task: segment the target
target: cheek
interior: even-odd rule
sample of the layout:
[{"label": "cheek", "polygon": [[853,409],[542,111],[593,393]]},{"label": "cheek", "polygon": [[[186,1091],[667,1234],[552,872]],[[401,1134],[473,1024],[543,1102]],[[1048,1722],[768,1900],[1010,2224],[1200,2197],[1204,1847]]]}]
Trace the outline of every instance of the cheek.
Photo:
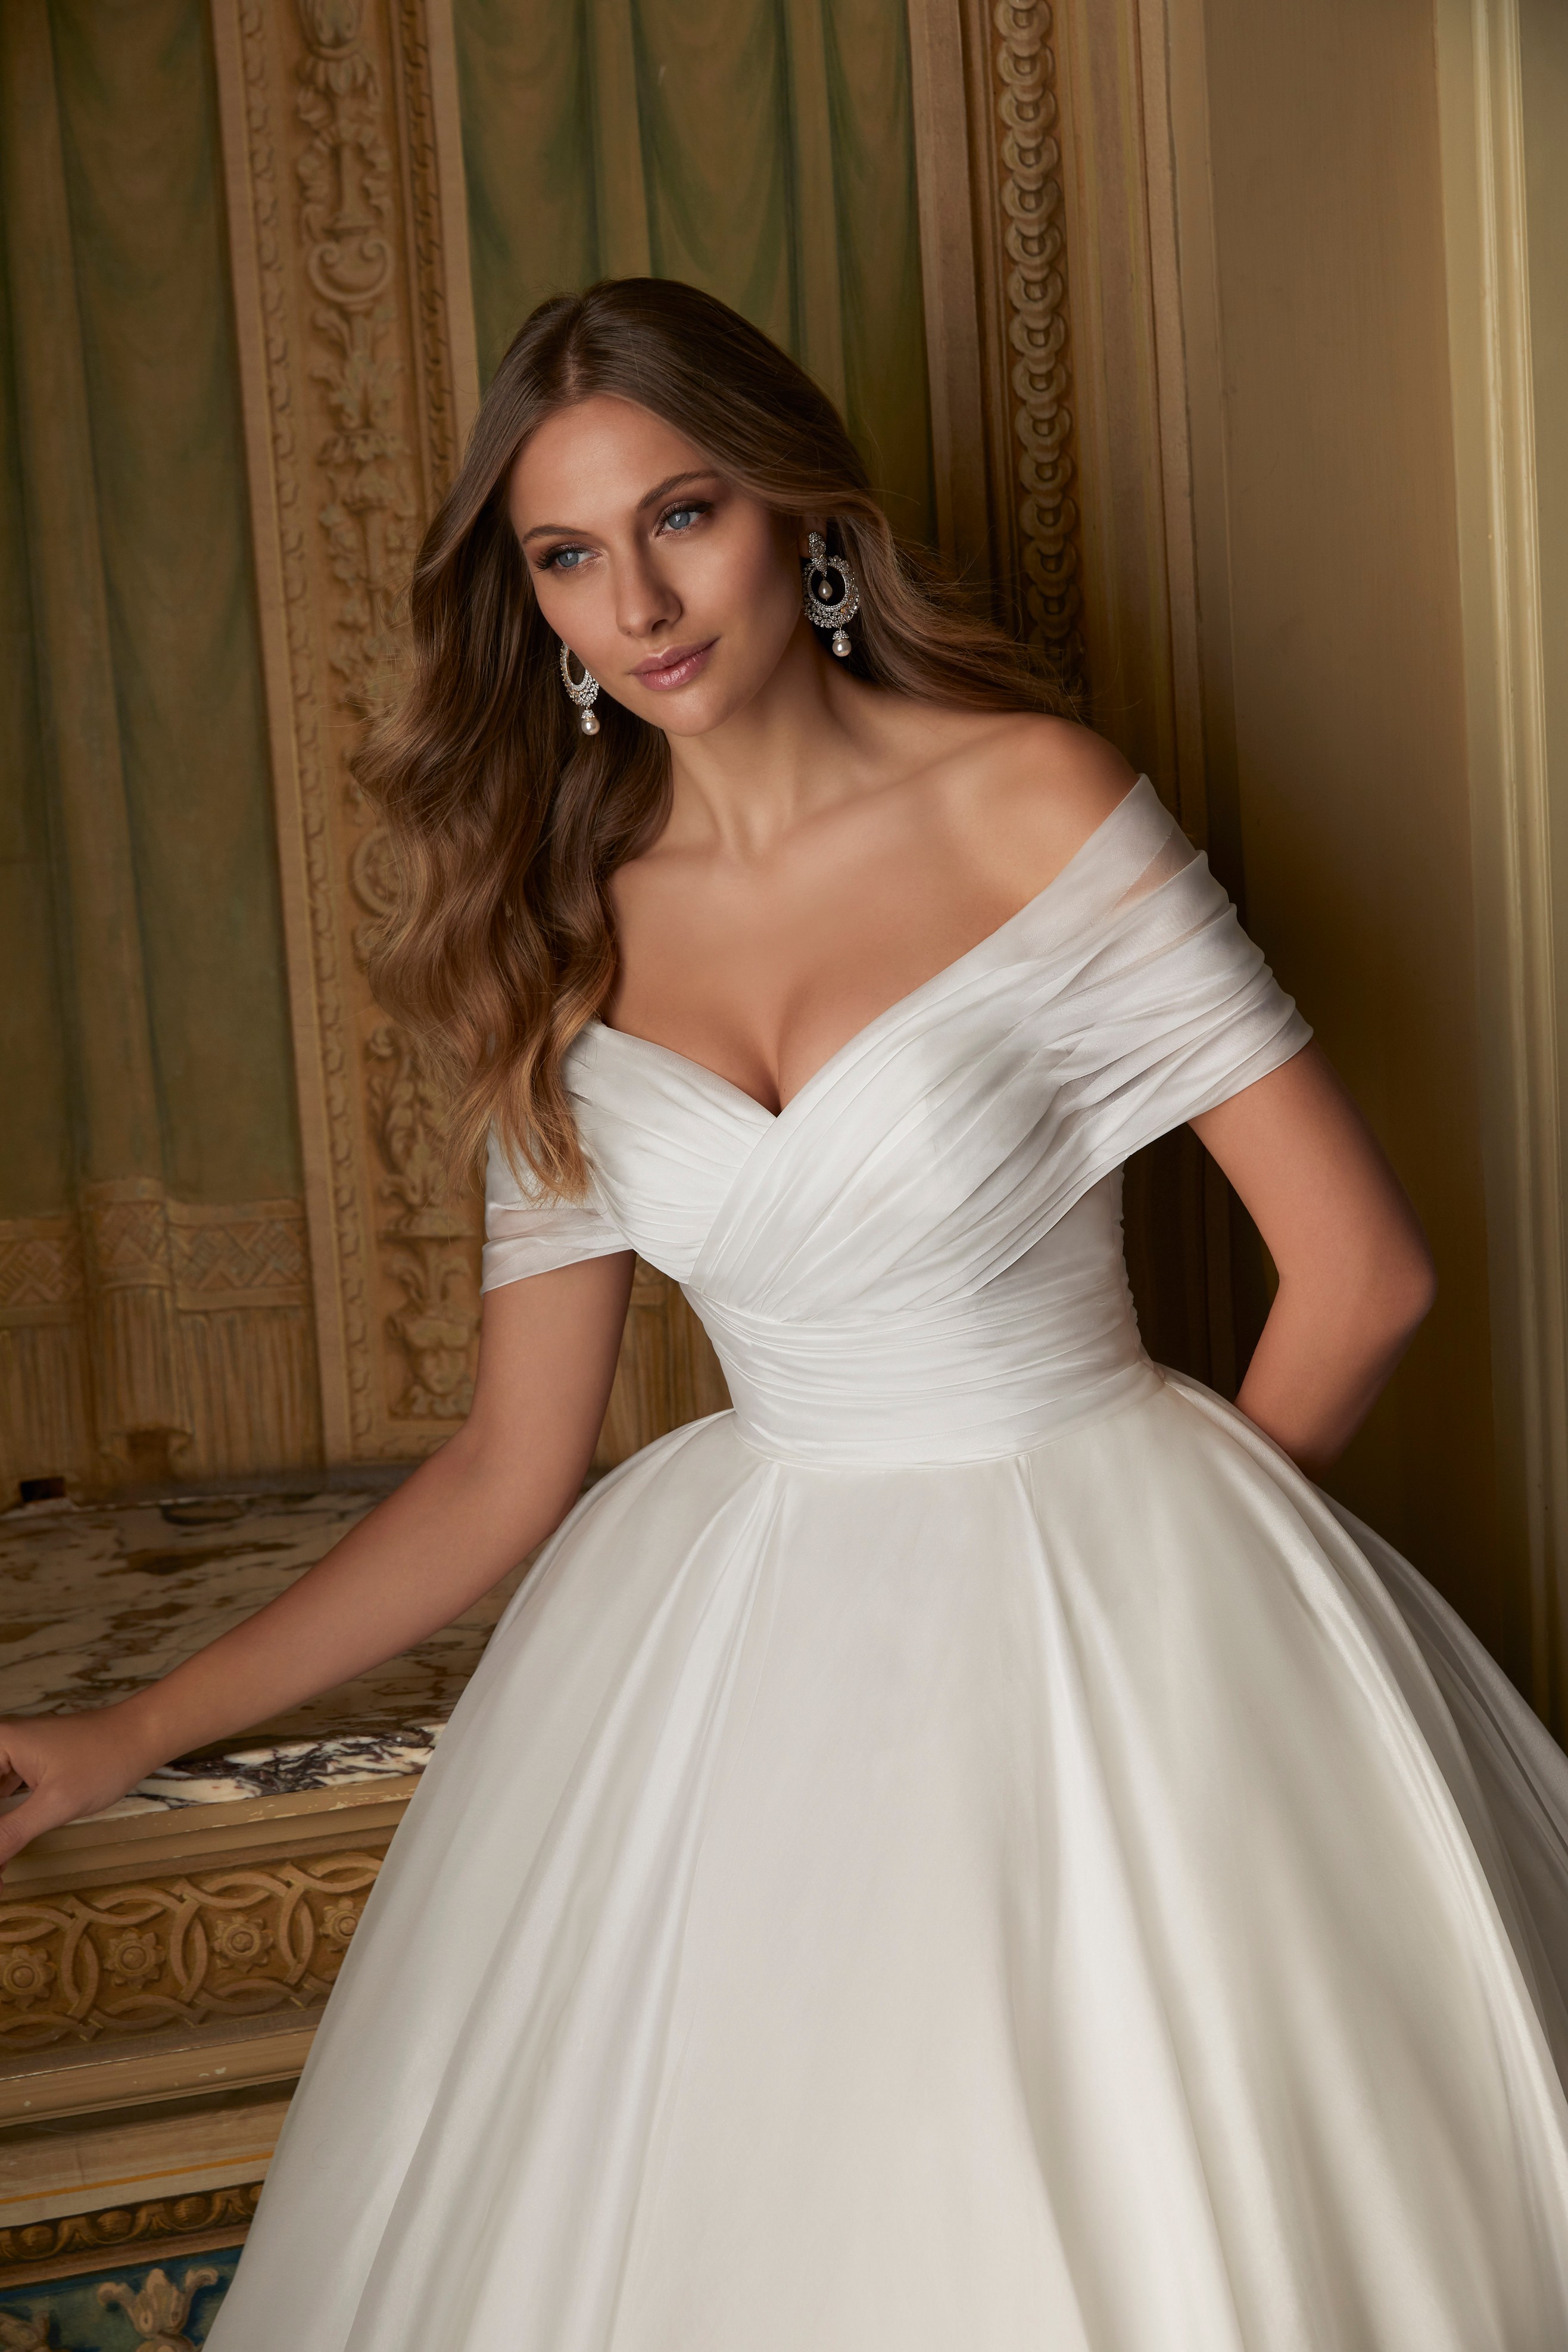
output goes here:
[{"label": "cheek", "polygon": [[578,578],[549,572],[533,575],[534,593],[547,626],[592,668],[607,660],[618,639],[612,593],[601,565]]},{"label": "cheek", "polygon": [[799,598],[798,584],[789,560],[782,553],[771,531],[752,529],[739,534],[721,553],[718,542],[714,542],[715,562],[705,568],[704,600],[716,621],[732,636],[758,634],[773,641],[791,625]]}]

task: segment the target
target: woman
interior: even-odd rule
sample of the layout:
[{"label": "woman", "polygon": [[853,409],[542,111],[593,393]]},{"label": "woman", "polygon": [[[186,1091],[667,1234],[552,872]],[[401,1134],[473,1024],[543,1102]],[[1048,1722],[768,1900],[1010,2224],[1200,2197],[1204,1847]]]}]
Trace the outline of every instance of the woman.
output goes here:
[{"label": "woman", "polygon": [[[410,692],[362,763],[402,857],[403,905],[380,950],[379,991],[447,1070],[459,1161],[490,1136],[486,1305],[477,1399],[467,1426],[287,1595],[131,1702],[5,1729],[23,1838],[115,1797],[152,1765],[348,1678],[450,1620],[552,1529],[556,1538],[500,1624],[395,1840],[290,2114],[216,2352],[1545,2352],[1568,2341],[1568,1767],[1473,1641],[1414,1571],[1311,1484],[1364,1417],[1431,1299],[1426,1245],[1391,1172],[1212,880],[1143,780],[1045,702],[1017,653],[897,555],[836,414],[764,337],[690,289],[634,280],[544,305],[506,358],[417,572]],[[1130,1150],[1189,1120],[1257,1219],[1281,1280],[1235,1410],[1144,1356],[1121,1270],[1119,1170]],[[577,1498],[611,1384],[635,1250],[683,1280],[725,1363],[736,1410],[674,1433]]]}]

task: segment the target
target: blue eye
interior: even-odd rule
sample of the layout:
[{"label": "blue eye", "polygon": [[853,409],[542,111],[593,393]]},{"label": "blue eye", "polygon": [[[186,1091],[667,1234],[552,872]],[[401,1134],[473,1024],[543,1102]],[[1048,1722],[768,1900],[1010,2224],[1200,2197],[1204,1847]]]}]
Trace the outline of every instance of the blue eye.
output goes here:
[{"label": "blue eye", "polygon": [[579,548],[565,547],[553,551],[546,559],[544,568],[566,571],[578,568],[589,551]]},{"label": "blue eye", "polygon": [[694,503],[677,506],[668,510],[663,519],[663,527],[678,531],[687,530],[709,509],[705,504]]}]

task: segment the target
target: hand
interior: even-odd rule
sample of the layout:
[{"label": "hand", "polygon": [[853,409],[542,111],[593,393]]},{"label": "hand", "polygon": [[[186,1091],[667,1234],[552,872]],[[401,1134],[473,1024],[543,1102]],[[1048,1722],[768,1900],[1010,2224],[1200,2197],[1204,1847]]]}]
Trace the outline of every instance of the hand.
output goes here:
[{"label": "hand", "polygon": [[0,1870],[37,1835],[83,1815],[99,1811],[127,1793],[161,1759],[150,1754],[120,1706],[84,1713],[0,1720],[0,1798],[10,1797],[24,1786],[29,1792],[23,1803],[0,1817]]}]

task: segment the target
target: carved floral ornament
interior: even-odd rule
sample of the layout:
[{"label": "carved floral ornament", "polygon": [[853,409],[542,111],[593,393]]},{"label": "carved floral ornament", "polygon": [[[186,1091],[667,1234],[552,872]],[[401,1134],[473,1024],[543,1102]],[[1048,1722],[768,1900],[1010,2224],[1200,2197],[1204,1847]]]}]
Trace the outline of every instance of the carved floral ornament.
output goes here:
[{"label": "carved floral ornament", "polygon": [[324,2002],[380,1864],[380,1856],[358,1852],[263,1867],[232,1867],[170,1880],[39,1899],[14,1898],[0,1903],[0,2050],[23,2051],[181,2028],[214,2020],[318,2008]]},{"label": "carved floral ornament", "polygon": [[[406,635],[406,592],[422,520],[420,474],[403,420],[427,412],[427,468],[436,488],[455,463],[438,210],[429,184],[429,69],[416,8],[371,13],[363,0],[298,0],[303,47],[295,73],[297,261],[309,293],[304,373],[317,389],[327,428],[312,444],[321,564],[314,567],[334,700],[346,718],[361,725],[385,706]],[[362,980],[372,930],[392,906],[394,883],[388,840],[345,766],[337,765],[339,874],[316,869],[311,888],[340,909],[355,967],[319,998],[327,1024],[337,1213],[372,1244],[369,1267],[360,1242],[341,1249],[355,1450],[376,1451],[375,1423],[457,1420],[470,1403],[478,1317],[476,1210],[444,1200],[438,1092],[414,1045],[374,1013]],[[338,1078],[345,1048],[358,1056],[361,1130],[372,1167],[345,1186],[356,1161]],[[390,105],[375,40],[383,28],[402,43],[400,118]],[[404,317],[403,245],[412,245],[420,317]],[[399,142],[416,145],[406,175],[409,218],[400,210]],[[378,1329],[364,1286],[368,1273],[385,1301]],[[317,956],[327,945],[318,919]]]},{"label": "carved floral ornament", "polygon": [[[178,2286],[162,2268],[153,2268],[137,2287],[125,2281],[103,2281],[98,2288],[98,2300],[104,2305],[120,2307],[138,2334],[135,2352],[195,2352],[195,2347],[184,2330],[197,2293],[218,2281],[220,2273],[211,2267],[189,2268]],[[0,2352],[71,2352],[56,2336],[53,2311],[36,2305],[27,2318],[0,2313]]]},{"label": "carved floral ornament", "polygon": [[136,2352],[194,2352],[194,2347],[183,2331],[195,2294],[204,2286],[217,2283],[219,2273],[209,2267],[188,2269],[181,2284],[177,2287],[162,2270],[155,2267],[139,2288],[133,2289],[122,2282],[104,2282],[98,2290],[99,2302],[106,2305],[116,2305],[125,2311],[141,2336]]}]

